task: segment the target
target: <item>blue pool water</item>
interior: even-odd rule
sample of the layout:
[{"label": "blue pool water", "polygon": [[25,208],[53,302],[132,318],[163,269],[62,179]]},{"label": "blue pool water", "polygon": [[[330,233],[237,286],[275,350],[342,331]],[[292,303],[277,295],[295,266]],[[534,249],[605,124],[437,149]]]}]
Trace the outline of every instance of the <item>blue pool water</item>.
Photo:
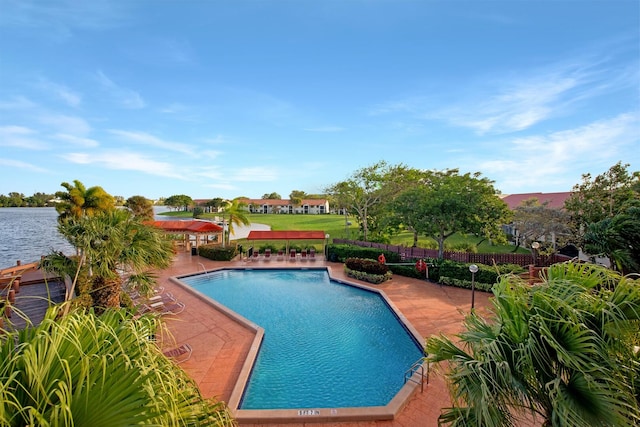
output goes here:
[{"label": "blue pool water", "polygon": [[401,323],[381,296],[373,292],[331,281],[326,270],[223,270],[204,275],[185,277],[182,281],[265,329],[263,343],[241,403],[241,409],[325,408],[381,406],[387,405],[403,385],[405,371],[422,356],[422,349]]}]

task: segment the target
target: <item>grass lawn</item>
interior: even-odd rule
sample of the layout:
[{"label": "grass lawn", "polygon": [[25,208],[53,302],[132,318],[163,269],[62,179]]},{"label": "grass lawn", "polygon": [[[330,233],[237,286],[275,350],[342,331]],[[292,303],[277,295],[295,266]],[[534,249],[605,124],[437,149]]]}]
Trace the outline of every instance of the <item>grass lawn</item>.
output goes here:
[{"label": "grass lawn", "polygon": [[[265,224],[270,226],[273,231],[298,230],[319,230],[329,234],[331,239],[336,238],[357,238],[359,229],[357,222],[353,217],[348,220],[353,224],[345,228],[344,216],[338,215],[275,214],[247,214],[248,219],[253,223]],[[473,236],[467,236],[460,234],[455,234],[444,241],[448,245],[454,245],[462,243],[469,243],[477,245],[482,242],[477,248],[479,253],[508,253],[513,252],[514,247],[510,245],[492,245],[486,240]],[[409,232],[403,232],[390,238],[390,243],[394,245],[405,245],[409,246],[413,244],[413,234]],[[434,247],[435,241],[420,235],[418,242],[418,247]],[[181,218],[192,218],[192,212],[168,212],[161,214]],[[203,214],[202,219],[212,219],[221,215],[211,214]],[[247,239],[241,239],[236,242],[244,245]],[[529,253],[526,249],[520,248],[519,253]],[[319,242],[315,241],[308,244],[318,246]],[[277,247],[283,242],[271,242]],[[257,247],[270,242],[261,242]],[[302,246],[307,246],[306,242],[300,242]]]}]

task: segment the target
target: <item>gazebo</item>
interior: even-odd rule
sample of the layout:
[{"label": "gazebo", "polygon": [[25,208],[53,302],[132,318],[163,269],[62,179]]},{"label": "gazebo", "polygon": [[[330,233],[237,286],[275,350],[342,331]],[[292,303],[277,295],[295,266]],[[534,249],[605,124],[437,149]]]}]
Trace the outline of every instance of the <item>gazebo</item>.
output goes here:
[{"label": "gazebo", "polygon": [[289,242],[292,240],[323,240],[323,254],[325,250],[324,246],[329,236],[323,231],[296,231],[292,230],[284,231],[268,231],[254,230],[249,232],[247,240],[251,241],[258,240],[282,240],[286,241],[286,252],[288,255],[289,249]]},{"label": "gazebo", "polygon": [[158,221],[153,221],[151,225],[161,229],[167,234],[183,234],[182,244],[188,252],[191,241],[191,236],[195,236],[195,247],[198,248],[200,244],[206,244],[212,241],[222,242],[223,234],[223,228],[213,222],[198,220],[162,220]]}]

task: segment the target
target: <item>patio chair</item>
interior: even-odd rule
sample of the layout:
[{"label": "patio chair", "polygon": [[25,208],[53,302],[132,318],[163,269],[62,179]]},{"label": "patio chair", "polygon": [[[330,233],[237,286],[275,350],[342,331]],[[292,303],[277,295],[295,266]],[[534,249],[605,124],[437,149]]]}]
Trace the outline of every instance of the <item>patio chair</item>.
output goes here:
[{"label": "patio chair", "polygon": [[305,249],[303,249],[300,254],[300,259],[301,261],[306,262],[307,260],[307,250]]},{"label": "patio chair", "polygon": [[187,342],[177,347],[167,350],[163,350],[163,354],[167,357],[173,360],[177,363],[181,363],[187,361],[191,357],[192,353],[192,348]]},{"label": "patio chair", "polygon": [[257,250],[255,251],[254,251],[252,256],[252,260],[257,262],[258,260],[259,262],[259,251]]},{"label": "patio chair", "polygon": [[265,249],[264,255],[263,257],[264,262],[272,260],[271,259],[271,249]]},{"label": "patio chair", "polygon": [[177,302],[177,300],[172,293],[168,292],[162,293],[156,293],[149,297],[143,295],[136,291],[128,293],[133,301],[138,303],[142,302],[151,303],[160,302],[166,303]]},{"label": "patio chair", "polygon": [[173,302],[165,303],[161,301],[157,301],[159,302],[144,303],[137,306],[138,310],[138,314],[141,315],[149,313],[153,313],[161,315],[176,315],[182,312],[186,307],[184,303],[180,302]]},{"label": "patio chair", "polygon": [[289,260],[295,262],[297,258],[296,257],[296,250],[294,249],[290,249],[289,254]]},{"label": "patio chair", "polygon": [[283,261],[284,259],[284,254],[283,250],[278,250],[277,257],[277,261]]},{"label": "patio chair", "polygon": [[316,261],[316,255],[315,248],[311,248],[309,251],[309,261]]}]

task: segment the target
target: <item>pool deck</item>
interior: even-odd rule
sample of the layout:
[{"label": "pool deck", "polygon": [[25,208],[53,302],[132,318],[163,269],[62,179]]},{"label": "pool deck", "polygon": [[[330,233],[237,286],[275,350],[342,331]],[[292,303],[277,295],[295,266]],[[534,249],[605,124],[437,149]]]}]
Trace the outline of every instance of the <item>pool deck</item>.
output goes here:
[{"label": "pool deck", "polygon": [[[254,339],[255,332],[236,322],[170,280],[171,277],[226,267],[328,267],[332,277],[365,284],[344,276],[343,264],[326,262],[321,258],[315,261],[298,262],[276,261],[239,261],[225,262],[213,261],[186,253],[178,253],[170,268],[159,272],[159,283],[186,305],[186,310],[176,316],[165,316],[170,336],[164,338],[166,347],[183,343],[189,343],[193,349],[192,357],[180,365],[195,381],[205,397],[212,397],[228,402]],[[393,280],[374,287],[383,291],[424,338],[441,333],[452,335],[461,331],[463,315],[470,311],[471,291],[394,275]],[[431,372],[429,385],[425,385],[423,394],[418,388],[393,420],[345,422],[315,422],[309,417],[282,424],[271,425],[333,427],[435,427],[442,407],[450,406],[449,392],[441,375]],[[489,294],[475,291],[475,309],[482,312],[489,306]],[[246,424],[242,426],[255,426],[264,424]]]}]

